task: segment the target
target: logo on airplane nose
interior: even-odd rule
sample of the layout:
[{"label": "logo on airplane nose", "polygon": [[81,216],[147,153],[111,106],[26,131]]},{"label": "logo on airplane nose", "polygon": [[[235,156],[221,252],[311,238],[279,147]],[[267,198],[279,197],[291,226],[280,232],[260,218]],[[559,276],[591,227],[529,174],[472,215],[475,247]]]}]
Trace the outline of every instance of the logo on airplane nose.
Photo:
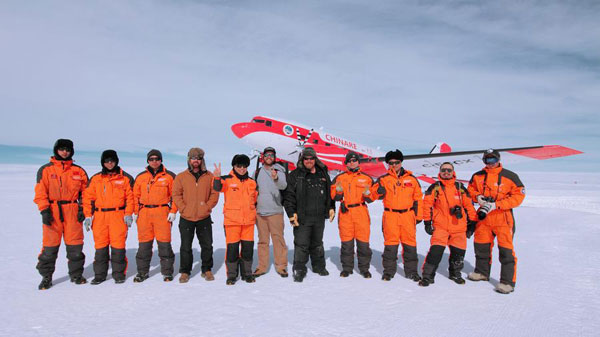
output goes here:
[{"label": "logo on airplane nose", "polygon": [[288,136],[289,136],[293,135],[294,131],[293,127],[290,125],[284,125],[283,130],[284,134]]}]

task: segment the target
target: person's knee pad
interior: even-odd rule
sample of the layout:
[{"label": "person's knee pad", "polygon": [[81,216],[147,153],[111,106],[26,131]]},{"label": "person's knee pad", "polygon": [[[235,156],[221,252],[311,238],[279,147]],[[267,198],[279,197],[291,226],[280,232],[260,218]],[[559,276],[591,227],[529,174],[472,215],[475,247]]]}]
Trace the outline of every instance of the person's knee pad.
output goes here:
[{"label": "person's knee pad", "polygon": [[226,261],[229,262],[234,262],[238,261],[240,253],[239,246],[240,246],[240,242],[235,242],[237,243],[231,243],[227,244]]}]

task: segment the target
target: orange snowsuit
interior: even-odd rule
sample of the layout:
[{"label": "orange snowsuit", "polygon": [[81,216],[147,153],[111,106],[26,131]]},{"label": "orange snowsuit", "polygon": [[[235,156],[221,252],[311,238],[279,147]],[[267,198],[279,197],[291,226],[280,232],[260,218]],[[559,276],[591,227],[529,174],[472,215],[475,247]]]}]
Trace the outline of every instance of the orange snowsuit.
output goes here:
[{"label": "orange snowsuit", "polygon": [[[399,176],[391,167],[386,174],[380,177],[370,190],[374,198],[383,199],[384,209],[383,219],[384,245],[397,245],[401,242],[412,246],[416,246],[416,222],[422,220],[422,194],[421,187],[417,179],[413,176],[411,171],[404,170],[403,175]],[[380,186],[384,186],[386,191],[385,195],[380,195],[377,191]]]},{"label": "orange snowsuit", "polygon": [[252,266],[254,238],[254,225],[256,221],[256,205],[258,194],[256,182],[250,178],[240,180],[232,170],[229,175],[218,177],[214,177],[213,187],[216,191],[223,192],[225,198],[223,207],[224,221],[224,226],[227,246],[225,258],[228,278],[233,278],[237,277],[238,265],[240,265],[242,277],[250,276]]},{"label": "orange snowsuit", "polygon": [[513,239],[515,228],[515,222],[512,209],[520,205],[525,197],[525,188],[517,175],[513,172],[505,169],[500,164],[498,167],[490,169],[486,167],[473,175],[469,183],[468,190],[474,202],[477,202],[477,196],[481,195],[493,199],[496,204],[496,209],[488,213],[486,217],[477,224],[474,236],[474,242],[476,258],[476,266],[475,271],[489,278],[491,265],[492,250],[495,236],[497,238],[501,265],[501,275],[500,282],[515,286],[517,258],[514,252]]},{"label": "orange snowsuit", "polygon": [[92,225],[95,248],[99,249],[109,246],[119,249],[124,249],[128,229],[124,221],[124,215],[132,215],[134,208],[134,201],[132,189],[134,179],[121,169],[117,174],[106,174],[98,173],[91,178],[88,186],[85,191],[83,199],[84,213],[86,217],[94,216]]},{"label": "orange snowsuit", "polygon": [[[366,188],[369,191],[373,183],[372,178],[363,173],[359,170],[355,172],[347,170],[335,177],[331,185],[331,196],[334,201],[340,201],[342,205],[339,209],[338,216],[338,222],[340,238],[342,242],[354,240],[355,239],[364,242],[369,242],[370,234],[370,218],[368,209],[365,203],[374,201],[370,198],[366,198],[363,194]],[[342,187],[343,191],[338,193],[336,187],[339,183]]]},{"label": "orange snowsuit", "polygon": [[57,160],[52,156],[49,162],[38,169],[34,200],[40,211],[49,209],[53,218],[49,226],[43,224],[43,246],[39,255],[37,268],[42,276],[52,276],[54,270],[60,244],[63,237],[66,247],[70,277],[77,277],[82,275],[85,261],[85,256],[82,251],[84,235],[82,225],[78,220],[78,201],[81,202],[81,196],[88,182],[88,176],[84,169],[74,164],[72,160]]},{"label": "orange snowsuit", "polygon": [[133,188],[134,208],[133,212],[138,215],[137,221],[138,237],[139,242],[150,242],[155,239],[160,242],[171,242],[171,230],[172,224],[166,220],[169,213],[177,213],[177,208],[172,201],[172,191],[175,174],[163,167],[162,170],[154,175],[147,169],[136,177]]},{"label": "orange snowsuit", "polygon": [[[466,236],[467,220],[476,220],[477,216],[469,194],[466,188],[460,183],[456,182],[455,175],[452,179],[444,180],[438,175],[439,181],[429,187],[425,194],[423,205],[423,220],[427,221],[431,221],[435,229],[431,238],[431,245],[448,246],[453,246],[465,250],[467,241]],[[450,213],[450,209],[456,206],[461,207],[462,216],[460,220],[454,215]]]},{"label": "orange snowsuit", "polygon": [[[418,275],[417,268],[418,260],[416,244],[416,223],[422,220],[422,194],[421,187],[417,179],[413,176],[411,171],[401,169],[398,174],[391,167],[386,175],[381,176],[371,188],[373,198],[383,199],[384,209],[383,220],[384,247],[383,258],[384,276],[393,277],[397,268],[398,245],[402,242],[402,254],[405,276],[411,278]],[[386,189],[384,194],[377,193],[381,186]]]},{"label": "orange snowsuit", "polygon": [[72,160],[60,161],[52,157],[49,163],[43,166],[38,170],[34,201],[37,205],[40,211],[50,208],[53,218],[51,226],[43,226],[43,247],[50,247],[59,246],[63,236],[66,245],[78,245],[83,244],[83,231],[82,224],[77,221],[78,203],[85,188],[88,182],[88,176],[84,169],[77,165],[73,164]]},{"label": "orange snowsuit", "polygon": [[[372,252],[369,246],[370,234],[370,216],[366,203],[370,203],[374,200],[371,195],[367,196],[364,195],[365,190],[369,192],[373,182],[371,177],[361,172],[359,166],[355,172],[349,170],[336,176],[331,185],[331,196],[333,200],[341,202],[338,215],[338,225],[341,242],[340,259],[344,271],[352,273],[354,266],[354,240],[356,240],[358,262],[358,266],[361,273],[368,272],[372,255]],[[337,189],[338,184],[343,190],[339,193]]]}]

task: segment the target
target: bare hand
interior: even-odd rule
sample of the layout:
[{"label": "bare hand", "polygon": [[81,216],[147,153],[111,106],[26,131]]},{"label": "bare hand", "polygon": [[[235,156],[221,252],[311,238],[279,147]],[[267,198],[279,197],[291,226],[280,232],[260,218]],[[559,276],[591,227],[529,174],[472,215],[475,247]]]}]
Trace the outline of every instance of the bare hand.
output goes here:
[{"label": "bare hand", "polygon": [[217,164],[214,164],[214,168],[213,175],[216,177],[220,177],[221,175],[221,163],[219,163],[217,167]]},{"label": "bare hand", "polygon": [[335,217],[335,211],[332,209],[330,209],[329,212],[329,219],[330,223],[333,222],[333,221]]},{"label": "bare hand", "polygon": [[272,168],[271,169],[271,177],[273,180],[277,180],[278,178],[278,174],[276,169]]}]

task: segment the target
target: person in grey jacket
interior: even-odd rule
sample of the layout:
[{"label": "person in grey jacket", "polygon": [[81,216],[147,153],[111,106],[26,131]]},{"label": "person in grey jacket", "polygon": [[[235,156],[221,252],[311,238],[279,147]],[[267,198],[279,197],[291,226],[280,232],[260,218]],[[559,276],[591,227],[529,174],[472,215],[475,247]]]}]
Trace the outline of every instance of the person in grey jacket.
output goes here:
[{"label": "person in grey jacket", "polygon": [[254,175],[258,188],[257,210],[258,248],[258,266],[254,272],[254,276],[257,277],[266,273],[269,263],[269,242],[271,238],[273,242],[274,263],[276,271],[281,277],[287,277],[287,248],[284,237],[284,222],[283,218],[282,193],[287,187],[285,169],[280,165],[275,163],[276,157],[276,150],[272,147],[268,147],[263,150],[262,158],[263,166],[256,171]]}]

